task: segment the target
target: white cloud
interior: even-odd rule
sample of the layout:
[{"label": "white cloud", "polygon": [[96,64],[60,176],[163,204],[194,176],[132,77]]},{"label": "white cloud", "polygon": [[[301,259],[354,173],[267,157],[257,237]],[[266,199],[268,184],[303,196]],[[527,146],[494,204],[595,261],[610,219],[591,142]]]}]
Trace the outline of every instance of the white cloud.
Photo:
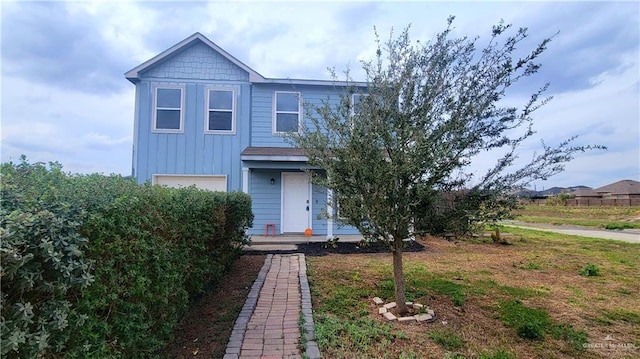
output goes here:
[{"label": "white cloud", "polygon": [[[454,35],[488,36],[491,26],[502,18],[517,27],[528,25],[533,44],[561,30],[541,59],[543,63],[539,81],[549,80],[555,99],[535,115],[539,135],[552,143],[576,133],[581,134],[580,142],[603,144],[611,148],[607,153],[591,152],[579,157],[567,167],[567,171],[548,183],[600,185],[628,176],[639,178],[639,98],[638,40],[640,11],[635,3],[467,2],[187,2],[84,1],[62,3],[2,2],[2,160],[15,159],[23,152],[34,161],[60,161],[71,172],[130,173],[134,98],[133,86],[124,79],[123,73],[154,56],[195,32],[201,32],[234,56],[267,77],[328,78],[327,67],[335,67],[339,73],[349,64],[356,79],[363,79],[359,60],[371,59],[375,53],[373,26],[377,27],[382,40],[387,38],[392,27],[397,33],[410,23],[412,39],[428,40],[445,27],[447,15],[456,15]],[[599,171],[593,171],[594,163],[599,163]],[[515,96],[507,101],[521,100]]]}]

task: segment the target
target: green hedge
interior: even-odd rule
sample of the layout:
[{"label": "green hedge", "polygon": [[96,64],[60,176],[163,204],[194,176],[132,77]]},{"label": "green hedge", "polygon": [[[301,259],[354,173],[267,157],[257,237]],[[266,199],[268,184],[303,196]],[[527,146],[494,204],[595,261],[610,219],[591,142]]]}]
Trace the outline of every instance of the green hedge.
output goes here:
[{"label": "green hedge", "polygon": [[216,282],[239,254],[247,239],[245,230],[252,225],[251,200],[246,194],[201,191],[195,188],[171,189],[148,185],[138,185],[135,181],[118,176],[86,175],[65,175],[58,164],[29,164],[24,160],[19,164],[2,164],[2,356],[25,358],[39,355],[78,358],[94,357],[135,358],[152,357],[171,337],[173,328],[188,307],[189,300]]}]

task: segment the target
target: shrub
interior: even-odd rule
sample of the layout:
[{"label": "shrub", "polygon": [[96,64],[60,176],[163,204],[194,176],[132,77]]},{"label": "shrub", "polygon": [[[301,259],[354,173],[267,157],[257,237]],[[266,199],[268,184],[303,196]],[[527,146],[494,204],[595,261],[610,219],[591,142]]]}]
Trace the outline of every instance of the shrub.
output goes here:
[{"label": "shrub", "polygon": [[66,180],[58,165],[50,164],[48,169],[44,164],[28,165],[25,160],[21,165],[2,164],[2,196],[0,202],[1,269],[2,287],[1,305],[2,309],[1,334],[1,356],[30,358],[64,350],[72,332],[82,326],[85,318],[73,305],[81,289],[86,288],[93,280],[90,270],[91,262],[86,259],[83,252],[87,245],[87,239],[78,232],[81,221],[81,210],[76,206],[57,200],[57,188]]},{"label": "shrub", "polygon": [[570,194],[566,193],[560,193],[560,194],[553,196],[548,197],[545,201],[545,205],[550,206],[566,206],[568,200],[574,198],[574,196]]},{"label": "shrub", "polygon": [[594,264],[589,263],[579,271],[579,274],[583,276],[598,276],[600,272],[600,269]]},{"label": "shrub", "polygon": [[[114,357],[141,358],[153,356],[171,336],[173,328],[187,308],[189,300],[216,282],[239,254],[247,239],[245,232],[253,220],[250,197],[242,193],[218,193],[199,190],[195,188],[171,189],[148,185],[138,185],[134,180],[116,176],[88,175],[65,175],[58,165],[30,165],[24,160],[19,166],[11,163],[2,166],[2,262],[3,266],[2,289],[2,348],[11,354],[26,358],[49,353],[70,357]],[[37,318],[57,329],[43,332]],[[29,270],[14,270],[9,278],[8,265]],[[26,294],[17,295],[16,287],[31,291]],[[15,258],[27,258],[21,264]]]}]

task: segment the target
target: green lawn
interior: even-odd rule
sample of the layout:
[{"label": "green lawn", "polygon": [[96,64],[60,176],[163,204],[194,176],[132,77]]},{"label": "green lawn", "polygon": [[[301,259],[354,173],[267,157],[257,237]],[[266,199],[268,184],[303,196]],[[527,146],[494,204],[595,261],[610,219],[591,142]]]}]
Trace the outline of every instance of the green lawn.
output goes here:
[{"label": "green lawn", "polygon": [[[405,254],[405,273],[408,300],[425,304],[436,312],[437,321],[429,324],[389,324],[376,313],[371,299],[377,295],[388,301],[393,301],[391,254],[349,255],[331,255],[307,258],[313,300],[317,339],[324,358],[622,358],[640,357],[640,261],[640,244],[581,238],[550,233],[508,228],[510,245],[496,245],[487,240],[452,242],[434,238],[425,239],[426,252]],[[600,343],[622,344],[614,348],[595,348]],[[608,335],[613,341],[604,342]]]},{"label": "green lawn", "polygon": [[621,207],[589,206],[590,207],[566,206],[528,205],[516,212],[516,220],[535,223],[565,224],[615,229],[630,228],[640,228],[640,207]]}]

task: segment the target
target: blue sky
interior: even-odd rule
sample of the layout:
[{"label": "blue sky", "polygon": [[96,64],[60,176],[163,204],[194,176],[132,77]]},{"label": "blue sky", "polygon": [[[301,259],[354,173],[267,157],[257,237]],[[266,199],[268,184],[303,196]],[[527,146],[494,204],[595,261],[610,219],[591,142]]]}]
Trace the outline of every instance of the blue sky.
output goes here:
[{"label": "blue sky", "polygon": [[456,15],[455,34],[488,38],[491,26],[500,20],[529,29],[529,47],[559,31],[541,58],[542,69],[526,86],[519,86],[508,100],[521,103],[544,82],[551,82],[548,94],[555,98],[535,114],[536,141],[522,149],[521,158],[529,158],[542,139],[550,145],[577,134],[577,144],[602,144],[610,149],[581,154],[560,174],[536,185],[537,189],[559,186],[583,185],[597,187],[622,179],[640,179],[640,3],[636,1],[622,2],[321,2],[159,2],[107,1],[41,2],[4,0],[0,3],[1,21],[1,158],[3,162],[27,155],[30,161],[59,161],[68,172],[130,175],[134,104],[134,86],[123,77],[125,72],[196,32],[200,32],[265,77],[328,79],[327,67],[343,69],[349,66],[358,78],[359,61],[371,58],[375,50],[373,26],[384,38],[393,27],[398,31],[411,24],[411,38],[427,41],[444,28],[448,15]]}]

